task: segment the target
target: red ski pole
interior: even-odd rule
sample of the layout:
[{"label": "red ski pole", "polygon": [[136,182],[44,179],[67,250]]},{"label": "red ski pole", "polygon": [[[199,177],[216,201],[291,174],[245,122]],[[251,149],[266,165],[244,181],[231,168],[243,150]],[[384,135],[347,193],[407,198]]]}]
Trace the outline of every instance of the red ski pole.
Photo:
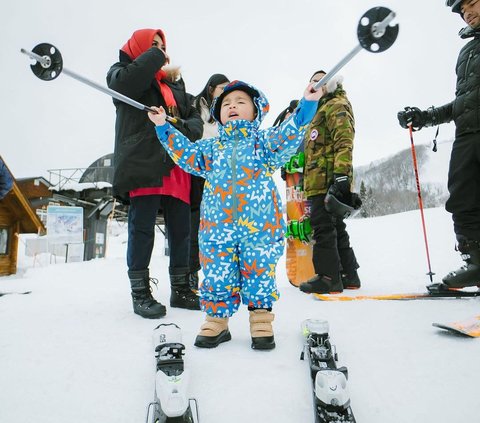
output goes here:
[{"label": "red ski pole", "polygon": [[421,215],[422,225],[426,252],[428,267],[429,272],[427,274],[429,277],[431,282],[433,283],[433,278],[432,278],[435,273],[432,272],[431,267],[427,235],[424,214],[423,209],[423,205],[420,186],[417,163],[416,154],[413,137],[413,129],[411,124],[408,125],[410,137],[412,156],[415,175],[417,191],[419,207]]}]

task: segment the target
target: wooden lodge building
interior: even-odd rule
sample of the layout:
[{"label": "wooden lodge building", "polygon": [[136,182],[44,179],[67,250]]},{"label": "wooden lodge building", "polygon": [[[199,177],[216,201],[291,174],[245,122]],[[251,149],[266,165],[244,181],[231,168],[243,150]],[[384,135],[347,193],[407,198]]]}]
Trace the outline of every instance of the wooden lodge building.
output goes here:
[{"label": "wooden lodge building", "polygon": [[0,276],[6,275],[15,274],[17,269],[17,258],[19,235],[23,233],[33,233],[44,234],[46,229],[32,207],[29,201],[12,175],[14,181],[12,189],[9,192],[0,202]]}]

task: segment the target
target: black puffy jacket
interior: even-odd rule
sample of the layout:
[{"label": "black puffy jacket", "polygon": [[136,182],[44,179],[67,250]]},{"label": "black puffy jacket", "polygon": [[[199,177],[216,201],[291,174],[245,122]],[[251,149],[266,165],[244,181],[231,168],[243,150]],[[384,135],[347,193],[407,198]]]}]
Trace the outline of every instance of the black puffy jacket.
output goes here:
[{"label": "black puffy jacket", "polygon": [[[116,113],[114,161],[113,195],[122,201],[128,203],[128,192],[136,188],[151,187],[158,187],[163,185],[163,177],[169,175],[174,163],[163,148],[157,138],[153,123],[149,120],[147,112],[133,107],[115,99]],[[167,110],[165,102],[155,77],[156,72],[165,64],[165,56],[159,49],[154,47],[148,50],[132,61],[126,53],[120,50],[120,60],[111,67],[107,75],[107,83],[110,88],[130,98],[147,106],[162,106]],[[183,80],[174,83],[166,82],[171,89],[177,104],[178,115],[186,124],[179,130],[193,142],[201,137],[203,129],[203,123],[199,114],[191,104],[192,96],[185,91]]]},{"label": "black puffy jacket", "polygon": [[456,66],[457,81],[456,86],[455,100],[443,106],[434,109],[432,124],[437,124],[450,122],[453,119],[456,125],[456,136],[480,131],[480,30],[472,30],[469,34],[475,38],[468,42],[460,51]]}]

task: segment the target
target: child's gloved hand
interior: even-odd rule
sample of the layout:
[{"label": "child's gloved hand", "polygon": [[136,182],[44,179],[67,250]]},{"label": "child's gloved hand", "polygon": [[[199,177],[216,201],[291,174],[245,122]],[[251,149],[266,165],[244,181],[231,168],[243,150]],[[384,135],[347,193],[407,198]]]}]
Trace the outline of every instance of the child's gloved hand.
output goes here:
[{"label": "child's gloved hand", "polygon": [[150,108],[156,111],[156,113],[148,112],[148,116],[151,121],[157,126],[162,126],[165,124],[166,120],[166,112],[164,108],[162,106],[158,107],[153,106]]},{"label": "child's gloved hand", "polygon": [[305,100],[310,101],[317,101],[323,96],[324,92],[323,87],[321,88],[317,91],[313,90],[313,86],[316,84],[313,82],[308,84],[307,88],[306,88],[303,97],[304,95]]}]

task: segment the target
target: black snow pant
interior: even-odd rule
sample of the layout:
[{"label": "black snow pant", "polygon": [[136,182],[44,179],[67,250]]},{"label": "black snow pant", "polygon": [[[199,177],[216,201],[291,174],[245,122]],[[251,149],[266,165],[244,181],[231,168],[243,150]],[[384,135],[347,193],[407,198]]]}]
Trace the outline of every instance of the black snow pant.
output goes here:
[{"label": "black snow pant", "polygon": [[448,176],[448,188],[450,195],[446,203],[446,210],[451,213],[454,225],[454,231],[458,241],[466,239],[480,242],[480,132],[458,136],[453,143]]},{"label": "black snow pant", "polygon": [[313,262],[315,273],[319,275],[324,275],[329,277],[335,282],[340,281],[340,273],[352,274],[359,267],[353,250],[350,245],[350,241],[344,220],[336,217],[326,211],[324,203],[325,194],[320,194],[308,198],[311,202],[311,223],[313,231],[313,238],[315,242],[313,246]]},{"label": "black snow pant", "polygon": [[155,223],[158,210],[162,209],[167,229],[167,235],[170,252],[169,275],[179,275],[189,273],[190,225],[190,205],[174,197],[165,195],[148,195],[131,198],[128,216],[128,234],[127,263],[129,271],[148,269],[153,249],[155,236]]}]

